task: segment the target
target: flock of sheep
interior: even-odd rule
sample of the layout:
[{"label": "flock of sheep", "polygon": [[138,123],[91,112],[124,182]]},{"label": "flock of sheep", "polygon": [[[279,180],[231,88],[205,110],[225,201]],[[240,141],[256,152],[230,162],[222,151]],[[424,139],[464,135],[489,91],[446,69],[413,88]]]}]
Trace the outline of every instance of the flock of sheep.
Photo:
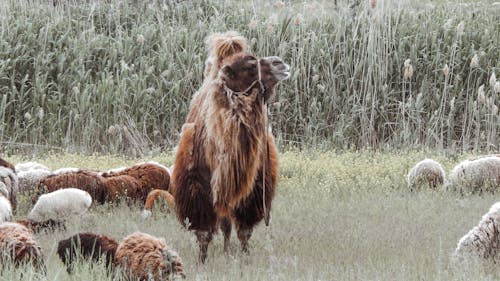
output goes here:
[{"label": "flock of sheep", "polygon": [[[68,168],[52,171],[43,165],[31,162],[19,164],[15,166],[0,158],[0,253],[0,264],[8,262],[16,265],[30,263],[37,271],[46,272],[42,249],[33,235],[43,229],[50,231],[59,228],[65,228],[64,222],[71,217],[84,214],[94,202],[100,204],[122,200],[145,203],[143,217],[150,215],[157,199],[163,199],[170,210],[175,208],[175,203],[169,191],[171,169],[155,162],[150,162],[103,172],[92,171],[75,168]],[[123,273],[132,279],[149,280],[167,280],[185,277],[182,262],[178,254],[167,246],[163,240],[142,232],[137,232],[127,236],[120,242],[108,236],[92,233],[80,233],[59,242],[57,252],[62,262],[66,264],[68,273],[71,273],[74,260],[80,255],[92,261],[100,261],[103,257],[111,273],[116,268],[121,268]],[[18,192],[31,197],[34,204],[26,219],[13,222],[13,215],[16,211]]]},{"label": "flock of sheep", "polygon": [[[444,170],[439,163],[431,159],[425,159],[416,164],[409,172],[407,178],[408,185],[411,191],[414,191],[425,187],[436,188],[441,184],[447,191],[456,191],[463,195],[472,194],[479,194],[483,192],[491,192],[500,188],[500,155],[489,155],[466,160],[461,162],[452,169],[447,178]],[[496,202],[482,218],[477,226],[473,228],[464,236],[460,239],[456,248],[453,254],[453,259],[457,261],[486,260],[496,263],[500,255],[500,202]]]},{"label": "flock of sheep", "polygon": [[[145,203],[143,213],[144,218],[150,216],[157,199],[163,199],[170,210],[174,210],[175,206],[174,198],[169,194],[171,169],[155,162],[149,162],[103,172],[84,170],[76,168],[67,168],[54,171],[40,164],[31,162],[19,164],[15,166],[0,158],[0,249],[4,254],[1,259],[8,259],[15,264],[30,262],[36,268],[44,272],[43,251],[33,235],[43,229],[65,228],[64,221],[72,216],[84,214],[93,202],[100,204],[122,200]],[[79,233],[58,243],[58,254],[62,262],[66,264],[68,272],[71,273],[73,262],[78,254],[92,261],[104,260],[111,271],[120,267],[127,276],[144,280],[152,279],[156,280],[184,278],[182,261],[176,252],[168,247],[163,240],[144,233],[136,232],[126,237],[120,242],[108,236],[92,233]],[[454,167],[447,177],[441,165],[432,159],[425,159],[416,164],[409,172],[407,178],[409,188],[412,192],[426,187],[435,188],[442,185],[446,190],[459,192],[463,195],[491,191],[500,187],[500,155],[492,155],[465,160]],[[500,257],[500,201],[491,207],[478,224],[460,239],[453,255],[456,260],[468,260],[472,257],[495,261]],[[31,197],[34,204],[26,219],[12,222],[17,206],[17,196],[20,192]]]}]

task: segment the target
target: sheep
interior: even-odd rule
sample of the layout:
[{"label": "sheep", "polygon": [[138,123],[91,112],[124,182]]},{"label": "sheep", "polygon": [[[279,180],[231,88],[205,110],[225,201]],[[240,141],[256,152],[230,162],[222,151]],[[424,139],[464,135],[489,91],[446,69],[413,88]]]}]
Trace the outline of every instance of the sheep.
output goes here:
[{"label": "sheep", "polygon": [[14,262],[15,265],[30,263],[36,268],[44,271],[45,269],[42,250],[40,245],[34,238],[31,231],[21,224],[6,222],[0,225],[0,251],[2,253],[2,260],[1,265],[7,261]]},{"label": "sheep", "polygon": [[4,183],[0,181],[0,195],[6,197],[4,198],[9,198],[9,194],[10,194],[9,190],[5,184],[6,183]]},{"label": "sheep", "polygon": [[416,164],[409,172],[407,176],[408,187],[409,187],[411,191],[415,190],[423,186],[427,186],[431,188],[435,188],[439,185],[443,184],[445,177],[445,171],[439,163],[432,159],[424,159]]},{"label": "sheep", "polygon": [[7,198],[10,202],[14,213],[17,208],[17,204],[18,182],[18,178],[14,171],[12,169],[1,166],[0,167],[0,181],[5,185],[1,187],[6,189],[8,190],[8,194]]},{"label": "sheep", "polygon": [[56,190],[66,188],[77,188],[88,192],[91,196],[93,200],[99,203],[104,203],[105,201],[103,179],[95,172],[83,170],[75,172],[68,172],[60,174],[55,174],[42,179],[35,188],[32,198],[32,202],[35,203],[40,195],[44,193],[56,191]]},{"label": "sheep", "polygon": [[43,230],[48,231],[55,231],[56,229],[65,230],[66,230],[66,227],[63,221],[59,221],[51,219],[44,221],[39,222],[27,219],[23,219],[25,220],[17,220],[16,222],[23,225],[35,233],[38,233]]},{"label": "sheep", "polygon": [[62,189],[40,196],[40,197],[29,214],[28,219],[40,222],[45,220],[52,219],[59,221],[63,220],[72,215],[81,215],[87,211],[92,202],[92,198],[88,192],[74,188],[65,188],[67,189]]},{"label": "sheep", "polygon": [[169,190],[170,186],[170,175],[164,167],[157,164],[149,163],[144,163],[133,166],[117,172],[110,172],[102,173],[102,177],[106,178],[121,175],[127,175],[132,177],[136,179],[141,183],[140,187],[141,189],[139,195],[140,195],[139,199],[143,202],[145,201],[149,192],[154,189],[158,189]]},{"label": "sheep", "polygon": [[496,262],[500,256],[500,201],[491,206],[490,210],[483,216],[478,225],[474,227],[464,236],[460,239],[454,252],[452,257],[453,257],[455,261],[466,261],[479,260]]},{"label": "sheep", "polygon": [[79,233],[68,238],[58,242],[58,246],[57,253],[62,262],[67,266],[67,272],[72,273],[73,264],[78,257],[80,254],[83,258],[98,262],[104,257],[104,260],[108,269],[112,268],[118,243],[115,239],[104,235],[92,233]]},{"label": "sheep", "polygon": [[12,208],[9,200],[5,197],[1,195],[0,196],[0,224],[1,224],[7,221],[11,221],[13,217],[12,210]]},{"label": "sheep", "polygon": [[148,194],[143,212],[142,213],[143,218],[147,218],[148,217],[152,214],[152,210],[156,201],[161,198],[165,203],[166,201],[167,206],[170,211],[175,211],[175,200],[173,196],[167,191],[158,189],[155,189]]},{"label": "sheep", "polygon": [[16,170],[14,165],[13,165],[9,162],[1,158],[0,159],[0,167],[4,167],[9,169],[12,170],[15,174],[16,172]]},{"label": "sheep", "polygon": [[22,172],[24,172],[32,170],[41,170],[50,171],[50,170],[47,166],[34,162],[26,162],[24,163],[20,163],[15,165],[15,170],[17,173]]},{"label": "sheep", "polygon": [[52,173],[51,171],[42,169],[33,169],[31,170],[24,171],[20,171],[18,172],[19,184],[19,192],[24,193],[29,193],[33,192],[34,188],[38,183],[40,180],[45,178],[51,175]]},{"label": "sheep", "polygon": [[103,178],[104,194],[104,200],[107,202],[116,202],[122,198],[133,199],[137,199],[141,197],[141,182],[134,178],[130,176],[126,175],[120,175],[116,176]]},{"label": "sheep", "polygon": [[73,173],[77,172],[82,171],[80,168],[66,167],[65,168],[61,168],[56,170],[52,172],[55,176],[56,175],[67,173]]},{"label": "sheep", "polygon": [[134,279],[145,280],[169,280],[170,276],[174,280],[180,277],[185,278],[182,261],[176,252],[168,248],[164,241],[150,235],[144,233],[136,232],[126,237],[118,246],[115,257],[115,265],[124,269],[125,274]]},{"label": "sheep", "polygon": [[456,165],[449,174],[448,180],[445,184],[446,189],[458,191],[463,194],[466,193],[481,193],[484,191],[488,191],[492,192],[500,187],[500,157],[494,156],[486,156],[488,157],[483,157],[472,160],[465,160]]}]

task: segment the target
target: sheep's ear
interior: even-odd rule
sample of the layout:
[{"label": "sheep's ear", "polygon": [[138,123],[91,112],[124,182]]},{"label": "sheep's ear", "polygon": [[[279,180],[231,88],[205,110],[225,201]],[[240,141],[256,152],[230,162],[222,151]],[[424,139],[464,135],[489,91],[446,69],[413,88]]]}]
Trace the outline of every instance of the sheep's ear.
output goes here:
[{"label": "sheep's ear", "polygon": [[216,33],[211,35],[207,37],[206,42],[208,52],[210,56],[214,57],[217,61],[221,61],[225,58],[234,54],[241,52],[245,52],[247,48],[247,42],[245,38],[234,31],[230,31],[225,33]]}]

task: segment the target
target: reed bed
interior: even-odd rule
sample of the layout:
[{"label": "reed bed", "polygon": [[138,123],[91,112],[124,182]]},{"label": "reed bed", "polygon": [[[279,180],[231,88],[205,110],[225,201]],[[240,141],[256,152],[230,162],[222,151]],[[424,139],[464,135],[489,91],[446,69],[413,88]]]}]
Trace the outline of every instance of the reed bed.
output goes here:
[{"label": "reed bed", "polygon": [[0,13],[0,140],[3,150],[22,152],[26,149],[51,149],[75,152],[123,152],[133,156],[175,146],[192,95],[201,83],[205,57],[204,38],[212,32],[234,29],[250,39],[252,51],[260,56],[279,55],[293,67],[293,76],[281,85],[269,105],[274,133],[280,146],[303,148],[422,148],[468,150],[498,150],[500,134],[500,77],[500,27],[499,4],[488,0],[463,2],[433,1],[414,2],[406,1],[232,1],[224,0],[136,2],[112,1],[60,1],[55,4],[47,0],[17,1],[2,0]]}]

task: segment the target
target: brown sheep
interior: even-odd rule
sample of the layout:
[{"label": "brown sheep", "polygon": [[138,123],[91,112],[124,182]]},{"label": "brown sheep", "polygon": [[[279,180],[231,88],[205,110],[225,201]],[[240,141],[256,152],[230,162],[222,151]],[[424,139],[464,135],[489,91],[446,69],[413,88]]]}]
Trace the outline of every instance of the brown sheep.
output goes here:
[{"label": "brown sheep", "polygon": [[31,263],[36,268],[43,271],[45,270],[45,266],[41,247],[36,240],[35,240],[31,231],[22,224],[6,222],[0,225],[0,250],[3,254],[1,259],[3,259],[0,264],[10,261],[17,265]]},{"label": "brown sheep", "polygon": [[16,221],[17,223],[22,225],[29,229],[34,233],[38,233],[43,230],[48,231],[55,231],[56,229],[65,230],[66,230],[66,227],[63,221],[59,221],[51,219],[39,222],[33,220],[27,219],[23,219],[25,220],[20,220]]},{"label": "brown sheep", "polygon": [[126,175],[116,175],[118,176],[107,177],[103,177],[104,192],[105,202],[116,202],[123,198],[128,199],[134,200],[138,200],[142,197],[141,188],[141,182],[134,178],[130,176]]},{"label": "brown sheep", "polygon": [[127,276],[133,279],[146,280],[171,280],[180,277],[185,278],[182,261],[176,252],[168,248],[164,241],[144,233],[136,232],[126,237],[118,246],[115,257],[115,265],[122,268]]},{"label": "brown sheep", "polygon": [[159,165],[152,163],[143,163],[127,168],[117,171],[108,172],[101,174],[105,178],[112,177],[122,175],[126,175],[130,176],[134,178],[140,182],[140,192],[138,192],[139,198],[143,203],[146,199],[150,191],[157,188],[164,190],[169,190],[170,186],[170,176],[167,169]]},{"label": "brown sheep", "polygon": [[[214,34],[207,39],[210,60],[206,70],[206,80],[191,101],[189,113],[183,126],[172,177],[172,194],[175,200],[178,219],[183,224],[189,220],[189,230],[194,230],[200,247],[199,258],[203,263],[206,259],[208,246],[220,220],[231,218],[235,225],[244,252],[248,250],[248,241],[254,228],[263,218],[268,225],[271,205],[278,179],[278,152],[269,125],[267,113],[267,102],[273,94],[273,90],[279,81],[290,78],[289,66],[279,57],[258,58],[246,52],[247,47],[246,40],[234,32],[223,34]],[[223,228],[224,236],[229,237],[232,225],[226,223]]]},{"label": "brown sheep", "polygon": [[80,254],[83,258],[98,262],[104,255],[106,265],[110,270],[113,265],[116,251],[118,246],[118,242],[112,238],[104,235],[92,233],[79,233],[66,239],[59,241],[57,253],[62,262],[67,266],[67,272],[71,274],[74,262]]},{"label": "brown sheep", "polygon": [[31,199],[34,205],[40,196],[45,193],[52,192],[60,189],[69,188],[77,188],[88,192],[91,196],[94,202],[101,203],[101,204],[105,203],[105,190],[102,178],[95,172],[82,170],[80,171],[63,173],[49,176],[39,181],[38,185],[35,187],[34,194]]},{"label": "brown sheep", "polygon": [[175,200],[173,196],[167,191],[158,189],[155,189],[149,193],[147,198],[146,201],[143,212],[143,217],[148,217],[151,215],[152,211],[153,208],[158,199],[163,199],[164,202],[166,202],[168,209],[172,211],[175,211]]},{"label": "brown sheep", "polygon": [[15,173],[16,173],[16,170],[14,165],[7,161],[2,158],[0,158],[0,166],[6,167],[7,168],[11,170]]}]

